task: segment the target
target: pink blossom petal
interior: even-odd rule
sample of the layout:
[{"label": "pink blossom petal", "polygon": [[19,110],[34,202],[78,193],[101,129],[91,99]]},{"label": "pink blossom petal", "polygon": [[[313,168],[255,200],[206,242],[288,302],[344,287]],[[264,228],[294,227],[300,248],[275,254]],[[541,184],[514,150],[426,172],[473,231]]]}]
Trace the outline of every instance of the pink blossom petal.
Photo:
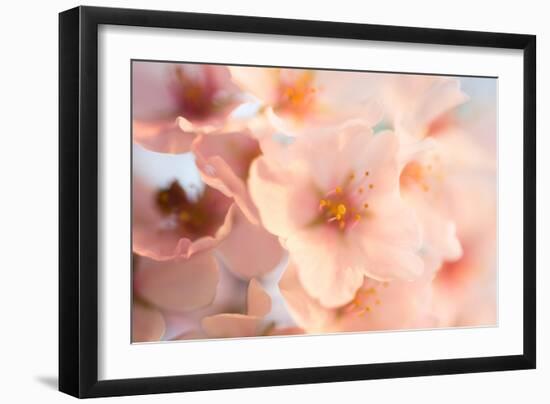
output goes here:
[{"label": "pink blossom petal", "polygon": [[212,254],[208,253],[198,254],[186,260],[176,260],[164,262],[160,262],[140,257],[138,270],[134,274],[134,287],[137,294],[149,302],[165,310],[182,311],[189,311],[204,307],[211,303],[214,299],[219,277],[218,266]]},{"label": "pink blossom petal", "polygon": [[132,67],[132,111],[134,119],[143,120],[155,120],[161,117],[165,118],[175,113],[177,109],[177,103],[170,90],[167,79],[170,75],[170,68],[174,66],[172,64],[151,62],[133,62]]},{"label": "pink blossom petal", "polygon": [[309,295],[318,299],[324,307],[336,307],[345,304],[351,300],[363,282],[365,271],[365,261],[361,251],[352,243],[348,243],[336,232],[321,227],[315,230],[307,229],[287,239],[286,245],[297,268],[300,281]]},{"label": "pink blossom petal", "polygon": [[384,105],[397,131],[404,132],[408,135],[416,138],[425,136],[431,124],[443,114],[463,103],[468,99],[467,95],[461,91],[459,81],[453,78],[434,76],[410,75],[395,75],[391,74],[384,76],[380,91],[380,95],[384,101]]},{"label": "pink blossom petal", "polygon": [[284,171],[278,165],[270,163],[266,158],[258,158],[252,164],[248,183],[251,196],[256,205],[266,207],[260,211],[261,221],[268,231],[278,236],[285,237],[314,219],[317,214],[319,201],[318,192],[308,177],[305,167],[300,162],[288,165]]},{"label": "pink blossom petal", "polygon": [[305,334],[304,330],[298,327],[286,327],[284,328],[275,328],[270,331],[269,331],[267,335],[272,336],[283,336],[298,335]]},{"label": "pink blossom petal", "polygon": [[[227,237],[220,244],[216,249],[220,254],[223,261],[231,272],[244,279],[249,279],[262,276],[274,269],[281,260],[283,255],[283,250],[279,242],[277,237],[267,232],[263,227],[250,223],[242,213],[238,212],[234,219],[232,230]],[[243,246],[246,246],[246,250],[243,250]]]},{"label": "pink blossom petal", "polygon": [[271,308],[271,299],[261,285],[256,279],[252,279],[249,284],[247,296],[247,312],[249,316],[262,317],[266,316],[270,312]]},{"label": "pink blossom petal", "polygon": [[168,120],[144,121],[134,120],[132,129],[133,137],[133,141],[148,150],[161,153],[166,153],[175,154],[184,153],[190,151],[191,145],[194,138],[193,134],[184,132],[180,129],[174,120],[170,119]]},{"label": "pink blossom petal", "polygon": [[251,222],[257,224],[259,219],[257,209],[251,199],[245,184],[250,163],[259,153],[259,147],[257,141],[244,133],[223,133],[225,134],[199,136],[193,143],[192,147],[201,176],[206,183],[222,192],[227,196],[232,198]]},{"label": "pink blossom petal", "polygon": [[276,92],[276,88],[278,80],[278,69],[268,68],[247,67],[235,66],[230,66],[229,68],[233,82],[237,84],[243,91],[249,92],[261,100],[268,103],[275,101]]},{"label": "pink blossom petal", "polygon": [[381,281],[399,279],[411,280],[420,277],[424,272],[424,262],[417,253],[411,252],[400,247],[389,243],[383,243],[372,240],[369,242],[365,242],[365,254],[368,260],[368,266],[366,270],[366,274],[374,279]]},{"label": "pink blossom petal", "polygon": [[416,251],[420,249],[422,245],[422,234],[419,222],[414,210],[409,207],[396,191],[392,193],[384,195],[375,195],[372,200],[369,200],[369,207],[365,216],[365,220],[361,220],[354,229],[363,236],[362,239],[366,245],[373,241],[391,244],[395,246]]},{"label": "pink blossom petal", "polygon": [[202,321],[202,325],[203,329],[208,336],[214,338],[231,338],[257,336],[260,330],[260,319],[257,317],[240,314],[230,314],[226,313],[205,317]]},{"label": "pink blossom petal", "polygon": [[323,309],[317,300],[309,296],[301,284],[298,276],[298,272],[294,263],[290,261],[279,283],[279,287],[282,295],[293,318],[296,322],[298,326],[303,328],[311,333],[321,332],[325,329],[325,325],[333,320],[334,314],[329,310]]},{"label": "pink blossom petal", "polygon": [[132,306],[132,342],[146,342],[159,341],[163,336],[165,329],[165,323],[162,314],[154,308],[140,303],[134,303]]},{"label": "pink blossom petal", "polygon": [[433,319],[430,315],[431,289],[431,283],[424,278],[414,282],[398,281],[382,283],[366,278],[360,289],[351,303],[345,306],[336,308],[326,308],[306,293],[298,277],[297,269],[291,262],[283,275],[279,285],[286,303],[298,326],[304,329],[306,333],[317,333],[380,330],[427,327],[433,324]]}]

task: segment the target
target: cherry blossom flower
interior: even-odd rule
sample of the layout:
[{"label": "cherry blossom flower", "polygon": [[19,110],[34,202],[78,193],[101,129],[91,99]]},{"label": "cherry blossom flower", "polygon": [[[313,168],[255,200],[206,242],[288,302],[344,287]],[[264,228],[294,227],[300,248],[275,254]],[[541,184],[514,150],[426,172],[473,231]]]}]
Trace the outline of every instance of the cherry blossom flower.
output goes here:
[{"label": "cherry blossom flower", "polygon": [[206,317],[202,321],[202,327],[206,336],[212,338],[229,338],[257,336],[266,333],[269,329],[262,320],[271,310],[271,299],[256,279],[252,279],[249,284],[247,295],[247,309],[246,314],[232,313],[224,313]]},{"label": "cherry blossom flower", "polygon": [[459,259],[462,254],[462,248],[456,234],[456,225],[449,211],[447,203],[447,195],[445,189],[445,167],[441,155],[436,149],[427,152],[406,164],[400,175],[400,187],[403,198],[414,210],[419,221],[422,232],[422,245],[420,253],[425,263],[425,270],[434,275],[445,261],[453,261]]},{"label": "cherry blossom flower", "polygon": [[179,258],[188,258],[198,252],[212,248],[229,234],[236,208],[232,200],[214,188],[206,186],[203,192],[197,195],[192,195],[184,190],[178,182],[174,180],[167,188],[155,189],[136,178],[133,185],[133,252],[157,260],[164,261]]},{"label": "cherry blossom flower", "polygon": [[385,118],[389,120],[393,129],[398,135],[402,143],[409,143],[435,134],[443,130],[448,125],[453,123],[453,115],[448,113],[458,106],[467,101],[469,97],[460,89],[460,82],[455,78],[440,76],[395,74],[384,74],[379,76],[377,98],[383,106]]},{"label": "cherry blossom flower", "polygon": [[456,234],[456,226],[448,209],[444,185],[448,161],[445,153],[441,153],[441,145],[433,137],[438,138],[456,126],[454,111],[457,106],[469,99],[461,90],[459,81],[453,78],[436,76],[389,74],[381,77],[380,93],[386,116],[390,121],[400,141],[400,161],[402,168],[400,180],[402,196],[414,210],[420,222],[423,241],[421,251],[426,271],[434,275],[444,262],[457,260],[462,255],[462,249]]},{"label": "cherry blossom flower", "polygon": [[327,307],[337,307],[350,301],[363,283],[365,275],[380,281],[399,279],[414,279],[423,273],[423,263],[417,253],[420,246],[420,233],[414,214],[403,202],[399,193],[399,172],[397,158],[398,140],[390,131],[373,135],[369,126],[359,121],[350,121],[343,125],[302,135],[282,153],[276,157],[262,156],[254,161],[250,171],[249,186],[252,197],[258,208],[262,222],[266,229],[281,238],[297,268],[300,280],[307,292]]},{"label": "cherry blossom flower", "polygon": [[232,78],[243,90],[253,95],[262,103],[264,112],[272,125],[281,131],[290,134],[312,125],[317,126],[354,117],[359,117],[374,124],[380,119],[380,109],[373,100],[374,78],[370,73],[359,73],[301,69],[241,67],[232,66],[230,69]]},{"label": "cherry blossom flower", "polygon": [[132,74],[133,78],[132,116],[133,122],[133,140],[145,148],[153,151],[167,153],[182,153],[188,151],[195,134],[222,130],[231,111],[242,101],[237,87],[232,83],[227,67],[211,65],[179,64],[156,62],[134,62]]},{"label": "cherry blossom flower", "polygon": [[448,161],[447,173],[444,183],[444,193],[449,213],[456,224],[457,237],[462,244],[463,254],[458,261],[444,263],[434,281],[434,307],[442,326],[487,325],[496,323],[496,266],[497,220],[496,171],[495,156],[476,142],[476,138],[459,130],[447,133],[439,139],[443,153]]},{"label": "cherry blossom flower", "polygon": [[381,282],[366,277],[350,303],[338,307],[330,308],[325,307],[307,293],[299,278],[299,271],[294,263],[290,262],[279,284],[280,289],[285,301],[297,324],[307,333],[325,333],[422,328],[435,326],[435,320],[431,314],[431,297],[432,291],[431,282],[425,277],[412,281],[405,281],[397,280],[386,282]]}]

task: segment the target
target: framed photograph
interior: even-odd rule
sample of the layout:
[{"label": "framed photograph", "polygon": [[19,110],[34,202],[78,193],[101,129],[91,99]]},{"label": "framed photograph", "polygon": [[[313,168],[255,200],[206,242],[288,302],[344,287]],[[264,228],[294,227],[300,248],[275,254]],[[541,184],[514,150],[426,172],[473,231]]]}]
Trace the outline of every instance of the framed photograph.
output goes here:
[{"label": "framed photograph", "polygon": [[175,12],[79,7],[59,14],[60,149],[59,390],[79,398],[524,369],[535,368],[535,234],[535,72],[536,38],[532,35],[478,32]]}]

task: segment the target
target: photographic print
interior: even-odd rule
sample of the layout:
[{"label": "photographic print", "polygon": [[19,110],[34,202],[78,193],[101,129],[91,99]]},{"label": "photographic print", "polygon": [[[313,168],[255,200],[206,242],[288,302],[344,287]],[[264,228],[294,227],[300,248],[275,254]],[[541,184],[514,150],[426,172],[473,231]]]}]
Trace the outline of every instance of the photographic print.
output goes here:
[{"label": "photographic print", "polygon": [[240,66],[136,60],[132,62],[132,343],[224,338],[233,338],[491,326],[497,325],[497,78],[276,67]]}]

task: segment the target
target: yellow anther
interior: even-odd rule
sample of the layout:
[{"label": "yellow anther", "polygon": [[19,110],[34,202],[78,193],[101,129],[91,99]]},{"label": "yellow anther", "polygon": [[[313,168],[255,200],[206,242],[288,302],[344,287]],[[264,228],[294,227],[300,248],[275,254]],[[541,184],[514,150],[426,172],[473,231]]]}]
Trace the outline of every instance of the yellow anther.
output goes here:
[{"label": "yellow anther", "polygon": [[342,215],[338,213],[338,215],[337,213],[335,217],[339,222],[342,218]]},{"label": "yellow anther", "polygon": [[356,215],[355,213],[355,220],[357,221],[361,220],[361,215],[357,213]]},{"label": "yellow anther", "polygon": [[337,186],[335,190],[335,191],[337,194],[341,194],[342,192],[342,188],[339,186]]},{"label": "yellow anther", "polygon": [[160,193],[159,197],[161,202],[164,203],[168,202],[169,196],[167,192],[165,191],[164,191]]},{"label": "yellow anther", "polygon": [[346,211],[347,210],[345,205],[343,204],[339,204],[337,207],[337,213],[340,215],[345,215]]},{"label": "yellow anther", "polygon": [[320,202],[320,207],[323,207],[328,206],[328,201],[324,199],[321,199]]},{"label": "yellow anther", "polygon": [[186,211],[181,211],[179,215],[179,219],[184,222],[188,222],[191,218],[191,215]]}]

